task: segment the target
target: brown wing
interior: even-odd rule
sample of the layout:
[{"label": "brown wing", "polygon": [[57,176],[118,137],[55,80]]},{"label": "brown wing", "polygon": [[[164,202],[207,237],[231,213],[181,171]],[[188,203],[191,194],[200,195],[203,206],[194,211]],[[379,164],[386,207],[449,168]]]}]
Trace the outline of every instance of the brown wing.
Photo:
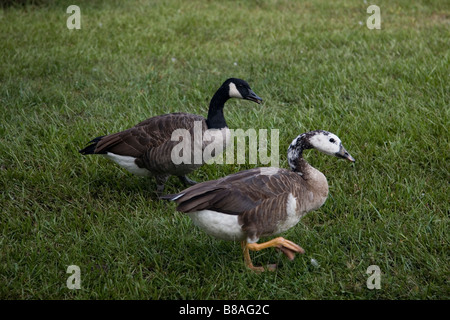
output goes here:
[{"label": "brown wing", "polygon": [[102,153],[111,152],[120,155],[132,156],[138,158],[143,156],[149,149],[159,147],[171,139],[172,132],[177,129],[183,128],[188,130],[192,129],[194,125],[194,121],[205,121],[204,117],[196,115],[184,113],[173,113],[150,118],[129,129],[113,134],[105,136],[100,138],[96,145],[95,153]]},{"label": "brown wing", "polygon": [[175,195],[168,196],[162,198],[174,200],[178,205],[177,210],[183,212],[193,212],[203,210],[211,210],[239,216],[239,222],[249,238],[257,240],[261,236],[273,234],[280,222],[287,218],[287,204],[290,194],[296,198],[298,208],[305,207],[298,200],[303,199],[308,190],[304,180],[297,173],[284,169],[279,169],[276,173],[268,175],[261,174],[261,167],[240,172],[217,180],[204,182],[193,186]]},{"label": "brown wing", "polygon": [[217,180],[209,181],[197,184],[181,192],[177,195],[172,196],[178,204],[177,210],[183,212],[192,212],[206,209],[231,214],[241,215],[259,206],[268,199],[277,198],[279,195],[292,193],[297,186],[295,183],[300,181],[301,177],[297,174],[285,169],[279,169],[277,173],[270,175],[261,174],[261,168],[257,168],[239,172]]}]

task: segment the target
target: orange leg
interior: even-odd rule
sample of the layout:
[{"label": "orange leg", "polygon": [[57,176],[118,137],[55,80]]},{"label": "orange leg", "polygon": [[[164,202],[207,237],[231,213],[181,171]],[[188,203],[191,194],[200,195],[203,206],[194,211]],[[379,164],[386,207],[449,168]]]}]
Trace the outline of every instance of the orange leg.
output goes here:
[{"label": "orange leg", "polygon": [[241,244],[242,250],[243,248],[244,259],[246,266],[253,271],[257,272],[261,272],[265,271],[264,267],[258,267],[253,265],[249,252],[249,250],[248,245],[246,241],[242,241]]},{"label": "orange leg", "polygon": [[[256,251],[271,247],[275,247],[280,249],[291,261],[294,257],[295,253],[305,253],[304,249],[292,242],[281,237],[279,237],[260,244],[256,243],[248,243],[242,240],[241,245],[243,249],[244,257],[245,262],[247,267],[256,272],[261,272],[265,270],[263,267],[257,267],[253,265],[250,257],[249,250]],[[268,269],[272,271],[276,269],[276,265],[269,265]]]}]

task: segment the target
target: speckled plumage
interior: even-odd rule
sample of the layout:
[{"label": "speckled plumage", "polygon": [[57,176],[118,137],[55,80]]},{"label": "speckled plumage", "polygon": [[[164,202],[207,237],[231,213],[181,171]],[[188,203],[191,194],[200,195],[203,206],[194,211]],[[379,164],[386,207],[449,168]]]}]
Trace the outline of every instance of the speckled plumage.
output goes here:
[{"label": "speckled plumage", "polygon": [[204,182],[191,187],[181,192],[182,196],[175,200],[178,204],[177,210],[185,213],[208,210],[239,216],[238,221],[249,240],[253,242],[263,236],[272,235],[279,224],[287,220],[287,206],[289,197],[293,196],[296,201],[296,213],[299,219],[309,211],[321,206],[327,197],[328,189],[325,176],[320,182],[318,178],[313,184],[305,181],[302,176],[295,172],[285,169],[279,169],[272,175],[261,174],[261,167],[236,173],[217,180]]},{"label": "speckled plumage", "polygon": [[[351,161],[355,161],[343,147],[339,139],[334,135],[325,131],[312,131],[298,136],[291,144],[288,151],[288,159],[291,170],[279,168],[256,168],[243,171],[215,180],[203,182],[184,190],[178,194],[165,196],[161,198],[175,201],[178,205],[176,210],[189,214],[195,224],[211,235],[221,239],[230,240],[239,240],[249,244],[255,244],[260,237],[274,235],[283,232],[296,225],[303,216],[310,211],[320,208],[326,200],[328,195],[328,185],[326,177],[318,170],[309,165],[302,156],[303,150],[313,148],[328,154],[333,151],[335,156],[344,157]],[[303,252],[301,248],[290,242],[286,247],[276,244],[289,258],[293,258],[294,252]],[[226,216],[238,216],[235,220]],[[277,238],[278,242],[286,239]],[[319,140],[318,135],[322,136]]]}]

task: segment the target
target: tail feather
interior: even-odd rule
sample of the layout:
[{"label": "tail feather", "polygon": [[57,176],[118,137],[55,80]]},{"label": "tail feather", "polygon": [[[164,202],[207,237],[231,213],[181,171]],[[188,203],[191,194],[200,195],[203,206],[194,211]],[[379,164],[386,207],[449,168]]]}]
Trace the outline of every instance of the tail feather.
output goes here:
[{"label": "tail feather", "polygon": [[163,200],[174,201],[178,199],[179,198],[184,195],[184,193],[180,193],[178,194],[173,194],[163,195],[159,197],[159,198]]},{"label": "tail feather", "polygon": [[84,155],[91,154],[95,154],[96,147],[98,143],[104,136],[99,136],[88,142],[89,145],[87,146],[83,149],[79,150],[79,154],[80,153]]}]

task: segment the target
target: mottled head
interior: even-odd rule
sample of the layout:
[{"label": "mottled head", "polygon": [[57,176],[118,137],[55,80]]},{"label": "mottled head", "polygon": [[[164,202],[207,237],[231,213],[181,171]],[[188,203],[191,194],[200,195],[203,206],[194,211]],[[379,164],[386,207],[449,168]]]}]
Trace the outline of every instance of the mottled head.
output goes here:
[{"label": "mottled head", "polygon": [[302,157],[303,150],[314,148],[323,153],[345,159],[355,163],[355,160],[347,151],[343,146],[341,140],[335,134],[322,130],[315,130],[300,135],[293,140],[288,150],[288,160],[290,167],[294,170],[297,166],[298,159]]}]

